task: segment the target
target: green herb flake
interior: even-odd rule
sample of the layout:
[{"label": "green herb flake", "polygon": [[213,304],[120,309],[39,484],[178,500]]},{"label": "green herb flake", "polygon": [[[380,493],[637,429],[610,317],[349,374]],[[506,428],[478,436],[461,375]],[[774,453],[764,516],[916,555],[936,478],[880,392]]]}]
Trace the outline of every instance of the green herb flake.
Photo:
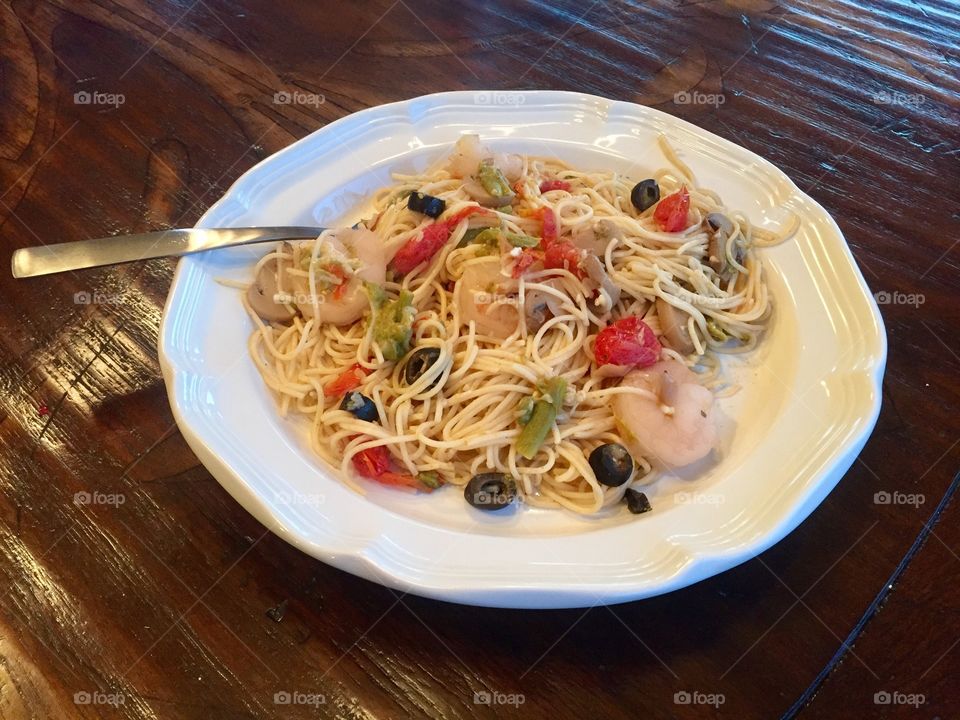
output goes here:
[{"label": "green herb flake", "polygon": [[514,247],[529,248],[536,247],[540,242],[540,238],[532,236],[523,235],[511,232],[505,232],[505,236],[508,242]]},{"label": "green herb flake", "polygon": [[444,484],[443,481],[435,471],[425,471],[417,474],[417,479],[422,485],[430,490],[434,490],[440,487]]},{"label": "green herb flake", "polygon": [[556,420],[557,415],[563,404],[567,387],[567,381],[561,377],[553,377],[538,383],[537,388],[541,394],[540,398],[534,401],[532,411],[529,418],[518,436],[516,446],[518,453],[526,459],[532,459],[540,449]]},{"label": "green herb flake", "polygon": [[484,189],[491,195],[497,198],[512,196],[513,190],[501,171],[490,161],[483,161],[479,166],[477,178]]},{"label": "green herb flake", "polygon": [[708,331],[711,337],[719,342],[723,342],[727,340],[729,336],[719,324],[712,318],[708,318],[706,323]]},{"label": "green herb flake", "polygon": [[373,339],[379,347],[385,359],[394,361],[399,359],[409,351],[412,334],[412,327],[416,309],[413,305],[413,294],[407,290],[401,290],[397,299],[391,300],[383,288],[371,283],[364,283],[372,307]]}]

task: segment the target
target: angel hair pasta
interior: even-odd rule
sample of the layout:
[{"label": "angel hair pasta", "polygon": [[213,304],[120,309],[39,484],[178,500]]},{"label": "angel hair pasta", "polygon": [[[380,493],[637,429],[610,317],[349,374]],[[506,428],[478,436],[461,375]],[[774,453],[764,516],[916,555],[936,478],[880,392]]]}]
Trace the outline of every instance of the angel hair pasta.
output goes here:
[{"label": "angel hair pasta", "polygon": [[786,239],[751,225],[743,214],[725,207],[718,194],[702,186],[663,139],[660,144],[671,166],[638,183],[612,171],[575,169],[556,159],[490,152],[476,135],[464,135],[445,160],[421,175],[394,175],[395,184],[375,195],[375,215],[351,228],[330,229],[311,241],[282,244],[261,259],[243,301],[255,324],[248,348],[263,378],[278,399],[280,412],[309,417],[312,448],[358,488],[360,478],[427,493],[447,485],[460,486],[473,507],[493,511],[516,502],[593,514],[624,500],[634,513],[650,508],[635,489],[654,478],[657,469],[688,465],[712,453],[716,440],[714,397],[719,387],[717,353],[749,352],[760,339],[772,313],[758,248]]}]

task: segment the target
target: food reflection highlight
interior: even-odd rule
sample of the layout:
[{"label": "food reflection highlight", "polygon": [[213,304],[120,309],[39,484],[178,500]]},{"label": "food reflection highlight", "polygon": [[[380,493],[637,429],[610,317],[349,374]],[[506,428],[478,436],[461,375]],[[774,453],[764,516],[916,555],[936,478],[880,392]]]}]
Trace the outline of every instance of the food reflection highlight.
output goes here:
[{"label": "food reflection highlight", "polygon": [[256,324],[248,348],[264,380],[278,398],[280,413],[308,416],[312,448],[358,489],[362,478],[408,490],[431,492],[445,485],[458,485],[469,505],[490,512],[521,503],[591,514],[621,503],[634,514],[651,510],[642,488],[663,469],[687,465],[708,456],[716,445],[714,397],[737,390],[724,382],[718,353],[750,352],[762,336],[772,310],[757,249],[792,237],[797,223],[781,236],[752,226],[743,214],[725,207],[716,193],[701,186],[663,138],[660,147],[672,166],[638,182],[613,172],[577,170],[556,159],[491,152],[476,135],[463,135],[448,156],[420,175],[394,175],[395,184],[376,194],[374,214],[353,227],[326,231],[314,241],[282,244],[261,259],[242,301]]}]

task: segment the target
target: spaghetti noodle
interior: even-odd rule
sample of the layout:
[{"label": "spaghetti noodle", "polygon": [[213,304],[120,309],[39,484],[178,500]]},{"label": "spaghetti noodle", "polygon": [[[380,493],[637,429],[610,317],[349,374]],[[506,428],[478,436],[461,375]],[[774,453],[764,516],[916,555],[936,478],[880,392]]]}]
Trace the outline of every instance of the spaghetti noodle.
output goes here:
[{"label": "spaghetti noodle", "polygon": [[[244,303],[255,324],[248,348],[266,384],[277,396],[281,413],[308,416],[312,448],[347,478],[357,475],[424,490],[499,476],[524,503],[591,514],[621,502],[632,489],[650,481],[656,468],[696,460],[712,448],[712,392],[723,390],[716,353],[751,351],[769,322],[771,306],[757,249],[787,238],[753,226],[743,214],[726,209],[717,193],[702,187],[665,141],[660,143],[673,168],[660,170],[640,186],[616,172],[577,170],[556,159],[490,153],[475,136],[463,136],[448,161],[419,175],[394,175],[396,183],[375,195],[375,215],[352,229],[327,231],[314,241],[282,245],[259,261]],[[632,461],[621,478],[605,477],[615,455],[600,456],[610,448],[628,449]]]}]

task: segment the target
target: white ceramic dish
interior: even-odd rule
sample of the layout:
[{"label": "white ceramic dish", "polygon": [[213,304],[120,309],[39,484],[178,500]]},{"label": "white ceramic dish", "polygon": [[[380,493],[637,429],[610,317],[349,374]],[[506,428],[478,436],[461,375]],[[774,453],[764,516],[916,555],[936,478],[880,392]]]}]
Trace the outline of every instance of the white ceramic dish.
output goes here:
[{"label": "white ceramic dish", "polygon": [[181,259],[168,299],[160,335],[160,359],[175,417],[189,445],[219,482],[257,519],[304,552],[354,574],[415,594],[472,604],[530,608],[569,607],[621,602],[663,593],[697,582],[753,557],[795,528],[828,494],[857,456],[877,419],[886,345],[880,314],[834,220],[775,167],[745,149],[662,112],[631,104],[567,92],[483,93],[461,92],[432,95],[361,111],[321,129],[253,167],[200,219],[199,227],[351,223],[362,216],[369,192],[390,183],[390,171],[425,167],[465,132],[479,132],[493,148],[558,156],[582,168],[615,168],[638,179],[665,163],[655,139],[664,132],[705,185],[720,192],[727,206],[742,209],[754,222],[773,229],[796,212],[803,224],[796,240],[763,252],[777,313],[759,351],[726,366],[744,387],[733,399],[719,401],[724,417],[721,459],[688,478],[664,477],[647,491],[655,510],[638,518],[622,511],[598,518],[580,518],[566,512],[524,508],[507,515],[481,513],[469,507],[455,488],[420,497],[375,487],[364,497],[347,488],[308,449],[303,424],[280,418],[245,349],[251,326],[235,291],[216,283],[215,278],[249,279],[252,265],[266,247],[216,251]]}]

